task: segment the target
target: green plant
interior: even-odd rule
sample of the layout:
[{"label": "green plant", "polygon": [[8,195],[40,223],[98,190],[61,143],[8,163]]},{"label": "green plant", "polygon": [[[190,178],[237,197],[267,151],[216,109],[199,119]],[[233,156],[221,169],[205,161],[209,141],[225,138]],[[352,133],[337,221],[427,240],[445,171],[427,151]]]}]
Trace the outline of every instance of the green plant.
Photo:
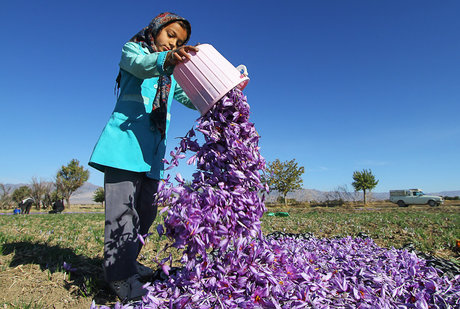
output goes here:
[{"label": "green plant", "polygon": [[13,191],[12,196],[13,201],[17,203],[21,202],[24,199],[31,196],[31,190],[29,186],[23,185]]},{"label": "green plant", "polygon": [[355,171],[353,174],[353,178],[354,182],[352,184],[356,191],[358,191],[362,190],[363,192],[364,204],[366,205],[367,201],[366,200],[366,191],[369,190],[369,191],[376,187],[379,181],[375,179],[375,176],[373,175],[371,170],[367,170],[365,169],[362,171]]},{"label": "green plant", "polygon": [[101,203],[101,206],[105,200],[104,188],[99,188],[94,191],[93,200],[94,201],[97,203]]},{"label": "green plant", "polygon": [[56,179],[56,184],[58,191],[62,194],[66,201],[67,206],[70,207],[70,197],[74,191],[75,191],[80,187],[88,180],[89,176],[89,171],[82,166],[80,166],[79,161],[75,159],[72,159],[67,166],[62,166],[61,169],[57,172]]},{"label": "green plant", "polygon": [[304,172],[304,167],[298,165],[298,163],[293,159],[289,161],[281,162],[278,158],[276,160],[267,164],[267,168],[262,176],[262,181],[269,185],[271,189],[279,191],[284,200],[285,205],[289,204],[286,198],[287,194],[301,188],[303,181],[301,177]]}]

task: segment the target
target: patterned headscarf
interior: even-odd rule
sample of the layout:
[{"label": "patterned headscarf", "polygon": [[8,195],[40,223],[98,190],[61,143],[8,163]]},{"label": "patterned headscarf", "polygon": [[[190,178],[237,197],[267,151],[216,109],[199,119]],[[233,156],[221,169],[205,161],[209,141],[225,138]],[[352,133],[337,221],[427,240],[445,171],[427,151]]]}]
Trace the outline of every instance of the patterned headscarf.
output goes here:
[{"label": "patterned headscarf", "polygon": [[[166,12],[160,14],[152,20],[148,26],[144,28],[131,38],[129,42],[136,42],[141,44],[141,46],[147,48],[152,53],[157,51],[155,44],[155,38],[164,27],[174,22],[181,21],[186,27],[187,37],[183,44],[184,46],[189,39],[191,34],[191,27],[189,22],[185,19],[173,13]],[[162,139],[165,137],[167,109],[167,102],[171,86],[171,77],[168,75],[161,75],[159,78],[159,86],[153,104],[152,111],[150,114],[150,119],[153,126],[160,131]],[[121,75],[117,76],[117,85],[119,88]]]}]

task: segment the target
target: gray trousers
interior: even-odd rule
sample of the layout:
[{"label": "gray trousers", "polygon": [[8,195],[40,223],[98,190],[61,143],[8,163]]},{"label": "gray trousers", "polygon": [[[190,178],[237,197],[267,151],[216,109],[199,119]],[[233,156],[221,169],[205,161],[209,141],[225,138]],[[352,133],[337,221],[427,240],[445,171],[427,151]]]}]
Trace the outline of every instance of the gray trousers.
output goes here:
[{"label": "gray trousers", "polygon": [[154,196],[158,189],[158,181],[147,177],[145,172],[140,173],[106,167],[104,178],[105,202],[105,224],[104,247],[104,270],[105,278],[108,282],[126,279],[131,276],[137,273],[135,264],[142,245],[138,238],[138,234],[143,235],[147,233],[155,218],[157,213],[157,206],[154,202]]}]

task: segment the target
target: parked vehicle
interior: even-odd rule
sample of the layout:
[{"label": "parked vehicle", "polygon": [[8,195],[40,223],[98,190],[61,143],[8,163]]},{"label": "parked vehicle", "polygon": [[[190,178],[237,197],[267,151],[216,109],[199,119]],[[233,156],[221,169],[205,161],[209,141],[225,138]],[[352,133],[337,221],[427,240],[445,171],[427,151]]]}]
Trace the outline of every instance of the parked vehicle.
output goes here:
[{"label": "parked vehicle", "polygon": [[444,203],[443,197],[428,195],[424,194],[422,190],[418,189],[409,189],[407,190],[390,190],[390,201],[397,204],[401,207],[405,207],[409,205],[426,204],[432,206],[438,206]]}]

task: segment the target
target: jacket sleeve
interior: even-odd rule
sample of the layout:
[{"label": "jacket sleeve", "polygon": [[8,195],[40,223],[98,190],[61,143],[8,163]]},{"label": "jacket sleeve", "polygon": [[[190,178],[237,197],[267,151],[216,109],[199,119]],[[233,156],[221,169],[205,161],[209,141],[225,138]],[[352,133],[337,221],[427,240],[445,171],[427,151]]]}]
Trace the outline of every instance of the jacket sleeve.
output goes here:
[{"label": "jacket sleeve", "polygon": [[145,54],[141,49],[141,47],[138,43],[132,42],[128,42],[123,46],[121,59],[119,64],[120,68],[128,72],[136,77],[140,79],[145,79],[155,77],[162,75],[171,75],[169,67],[167,71],[164,67],[164,63],[168,52],[157,52],[149,54]]},{"label": "jacket sleeve", "polygon": [[174,93],[174,99],[181,103],[187,107],[195,110],[197,109],[192,103],[184,91],[179,85],[177,82],[176,85]]}]

